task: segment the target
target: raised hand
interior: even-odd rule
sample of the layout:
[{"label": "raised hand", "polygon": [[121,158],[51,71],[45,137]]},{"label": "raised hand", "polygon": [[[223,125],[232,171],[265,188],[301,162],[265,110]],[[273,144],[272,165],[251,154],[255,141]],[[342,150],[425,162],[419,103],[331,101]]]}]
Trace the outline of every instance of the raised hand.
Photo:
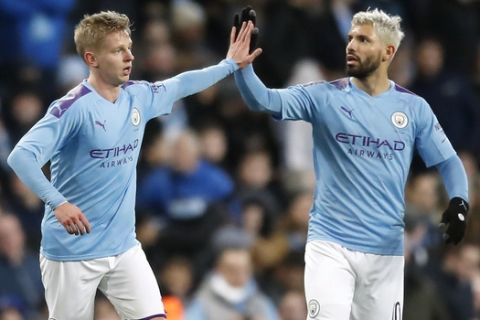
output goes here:
[{"label": "raised hand", "polygon": [[66,202],[55,209],[54,213],[58,221],[62,224],[69,234],[82,235],[86,233],[90,233],[91,229],[90,223],[86,217],[78,207],[70,203]]},{"label": "raised hand", "polygon": [[251,63],[262,53],[262,49],[260,48],[255,49],[254,51],[250,53],[250,49],[251,35],[253,31],[254,27],[252,22],[248,21],[241,24],[240,29],[237,34],[237,27],[233,26],[231,31],[230,38],[230,44],[229,49],[227,53],[227,57],[232,59],[242,68]]},{"label": "raised hand", "polygon": [[253,10],[251,6],[248,6],[243,8],[241,12],[234,15],[234,19],[233,26],[236,27],[237,32],[236,33],[235,37],[237,37],[242,23],[245,22],[252,21],[254,28],[251,34],[251,37],[250,48],[249,52],[252,53],[256,47],[259,34],[259,30],[256,26],[256,14],[255,10]]}]

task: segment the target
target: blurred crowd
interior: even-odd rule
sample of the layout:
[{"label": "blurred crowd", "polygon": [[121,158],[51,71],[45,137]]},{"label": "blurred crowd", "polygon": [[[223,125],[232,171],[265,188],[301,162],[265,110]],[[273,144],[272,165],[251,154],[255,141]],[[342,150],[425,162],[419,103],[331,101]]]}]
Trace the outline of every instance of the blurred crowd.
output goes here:
[{"label": "blurred crowd", "polygon": [[[110,10],[126,13],[133,22],[134,79],[153,81],[165,79],[184,71],[215,64],[225,57],[233,14],[249,3],[255,8],[260,31],[259,44],[265,51],[253,66],[268,87],[281,87],[304,82],[333,79],[344,76],[345,45],[352,15],[359,10],[377,7],[402,17],[406,37],[391,67],[390,78],[428,101],[464,163],[470,182],[470,209],[468,233],[461,246],[445,247],[437,224],[448,201],[439,176],[415,156],[406,188],[405,229],[405,297],[404,320],[480,320],[480,1],[472,0],[169,0],[26,0],[18,1],[0,0],[0,203],[0,320],[47,319],[38,256],[43,203],[19,181],[6,164],[6,157],[19,139],[45,112],[51,101],[62,96],[88,75],[88,70],[74,50],[73,28],[85,13]],[[190,319],[253,320],[304,320],[307,312],[303,292],[303,256],[314,182],[310,125],[298,122],[277,122],[267,115],[248,111],[235,87],[231,77],[205,91],[177,102],[172,115],[152,120],[147,127],[138,168],[137,235],[157,276],[170,320]],[[112,305],[98,292],[95,314],[98,320],[118,320]]]}]

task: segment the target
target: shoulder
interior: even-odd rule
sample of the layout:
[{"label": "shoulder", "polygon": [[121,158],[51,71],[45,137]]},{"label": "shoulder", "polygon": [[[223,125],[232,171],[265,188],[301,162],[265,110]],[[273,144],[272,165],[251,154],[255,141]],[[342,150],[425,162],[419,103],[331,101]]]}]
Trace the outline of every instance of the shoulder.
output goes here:
[{"label": "shoulder", "polygon": [[404,94],[414,97],[419,97],[418,95],[411,91],[395,83],[394,84],[394,88],[395,92],[399,93],[400,94]]},{"label": "shoulder", "polygon": [[420,108],[421,111],[425,108],[430,108],[428,102],[422,97],[413,92],[408,89],[401,86],[395,83],[394,84],[394,93],[398,95],[398,96],[409,103],[407,104],[416,108]]},{"label": "shoulder", "polygon": [[331,89],[342,90],[344,90],[348,88],[349,86],[349,79],[348,77],[344,77],[344,78],[337,79],[332,81],[329,81],[328,84]]},{"label": "shoulder", "polygon": [[143,80],[129,80],[122,85],[122,89],[126,90],[128,92],[141,91],[146,90],[150,90],[154,93],[158,93],[163,90],[165,90],[165,86],[164,83],[159,81],[154,83]]},{"label": "shoulder", "polygon": [[348,91],[350,90],[350,86],[348,77],[344,77],[346,78],[342,78],[331,81],[320,81],[308,83],[303,86],[307,90],[311,90],[317,92],[333,92],[331,93]]},{"label": "shoulder", "polygon": [[68,111],[74,109],[77,105],[82,103],[86,96],[88,96],[91,92],[91,90],[82,84],[80,84],[71,90],[63,97],[53,102],[50,107],[48,113],[59,119]]}]

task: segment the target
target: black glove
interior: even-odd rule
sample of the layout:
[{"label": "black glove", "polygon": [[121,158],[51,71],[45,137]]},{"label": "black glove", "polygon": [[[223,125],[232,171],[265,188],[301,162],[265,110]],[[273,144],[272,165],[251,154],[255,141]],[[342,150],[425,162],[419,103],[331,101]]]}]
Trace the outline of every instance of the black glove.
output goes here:
[{"label": "black glove", "polygon": [[448,243],[458,244],[463,238],[466,230],[467,214],[469,209],[469,205],[463,198],[455,197],[451,199],[448,207],[442,215],[441,224],[444,232],[443,237],[447,245]]},{"label": "black glove", "polygon": [[253,10],[251,6],[248,6],[243,8],[240,14],[238,14],[238,13],[234,15],[234,19],[233,26],[237,27],[236,28],[236,30],[235,39],[236,39],[240,30],[240,28],[243,22],[249,23],[247,22],[251,20],[255,28],[252,32],[250,42],[250,46],[249,53],[253,52],[255,50],[257,41],[258,39],[259,30],[256,26],[256,14],[255,10]]}]

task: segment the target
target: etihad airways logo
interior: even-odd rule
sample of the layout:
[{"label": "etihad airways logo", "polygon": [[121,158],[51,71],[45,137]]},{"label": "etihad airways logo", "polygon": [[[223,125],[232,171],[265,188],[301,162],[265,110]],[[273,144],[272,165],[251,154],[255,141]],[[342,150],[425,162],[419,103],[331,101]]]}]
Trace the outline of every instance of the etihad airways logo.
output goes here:
[{"label": "etihad airways logo", "polygon": [[101,159],[105,159],[112,158],[120,156],[125,156],[132,152],[136,149],[138,148],[139,141],[140,140],[136,139],[131,143],[125,144],[111,148],[105,149],[92,149],[89,154],[91,158]]},{"label": "etihad airways logo", "polygon": [[397,140],[391,140],[374,137],[358,135],[347,133],[340,132],[336,134],[335,139],[339,142],[344,144],[348,144],[353,146],[364,147],[371,147],[379,149],[381,148],[385,148],[389,149],[393,151],[401,151],[405,149],[405,143],[401,141]]}]

